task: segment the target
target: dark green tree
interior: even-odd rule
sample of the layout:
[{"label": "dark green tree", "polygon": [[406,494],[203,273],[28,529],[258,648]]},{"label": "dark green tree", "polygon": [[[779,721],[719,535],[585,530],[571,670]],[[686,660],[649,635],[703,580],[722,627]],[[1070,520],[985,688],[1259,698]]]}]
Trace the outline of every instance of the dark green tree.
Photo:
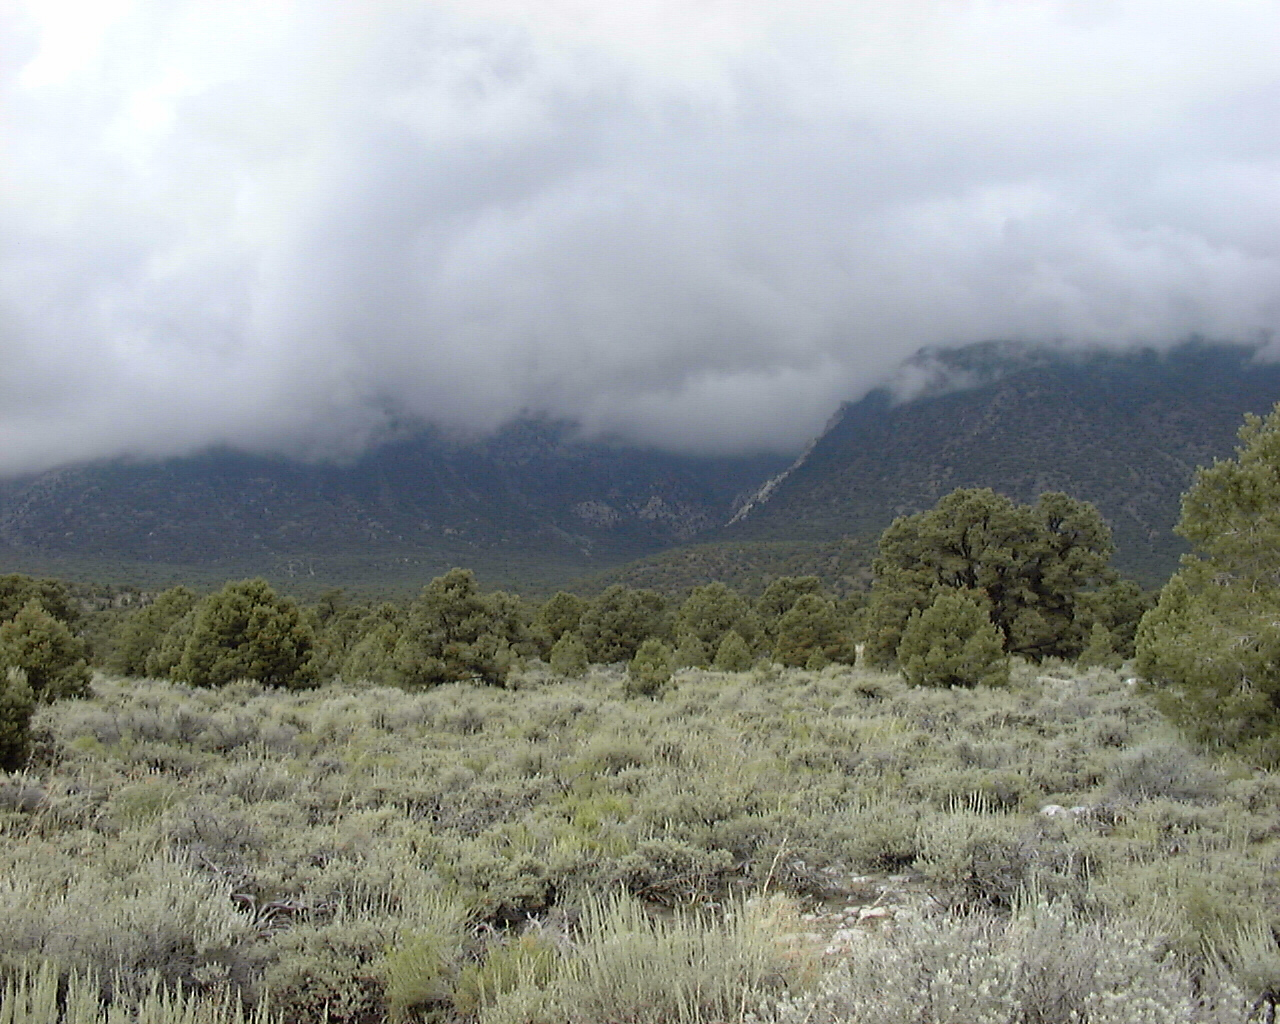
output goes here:
[{"label": "dark green tree", "polygon": [[585,674],[588,667],[587,649],[575,632],[570,631],[562,634],[551,649],[549,663],[552,671],[559,675],[569,678],[579,678]]},{"label": "dark green tree", "polygon": [[1102,626],[1110,636],[1114,655],[1121,661],[1134,657],[1137,628],[1144,614],[1154,606],[1157,594],[1144,590],[1133,580],[1118,580],[1095,591],[1081,595],[1080,601],[1082,625],[1087,626],[1091,638],[1096,627]]},{"label": "dark green tree", "polygon": [[949,590],[940,588],[929,605],[921,611],[913,612],[904,631],[898,650],[898,658],[906,680],[913,685],[970,687],[978,685],[994,686],[1007,684],[1009,679],[1008,658],[1004,652],[1003,639],[991,621],[988,608],[978,592],[965,590]]},{"label": "dark green tree", "polygon": [[266,581],[260,578],[227,583],[222,589],[198,602],[181,659],[173,671],[174,678],[199,686],[222,686],[240,679],[253,679],[265,685],[295,689],[313,686],[317,680],[314,658],[315,638],[292,598],[278,596]]},{"label": "dark green tree", "polygon": [[416,690],[449,682],[476,681],[496,685],[504,685],[513,664],[512,644],[523,639],[502,597],[485,597],[471,570],[455,568],[427,585],[412,605],[394,652],[395,671],[400,685]]},{"label": "dark green tree", "polygon": [[584,599],[575,594],[559,591],[541,605],[534,616],[533,627],[535,634],[549,649],[566,633],[576,631],[588,604]]},{"label": "dark green tree", "polygon": [[932,603],[935,588],[980,592],[991,609],[991,619],[1002,635],[1006,651],[1039,660],[1049,656],[1074,657],[1083,648],[1089,621],[1082,602],[1083,595],[1116,579],[1109,562],[1113,549],[1110,531],[1094,506],[1059,493],[1043,493],[1034,506],[1022,506],[988,489],[960,489],[942,498],[934,509],[895,520],[881,535],[879,556],[875,560],[872,596],[866,615],[868,659],[878,663],[893,662],[909,617]]},{"label": "dark green tree", "polygon": [[47,702],[64,698],[88,696],[91,675],[83,642],[71,632],[65,623],[48,613],[38,599],[32,599],[12,618],[0,626],[0,668],[21,668],[36,700]]},{"label": "dark green tree", "polygon": [[75,632],[80,625],[81,615],[75,601],[64,582],[54,579],[39,579],[21,574],[0,575],[0,623],[12,619],[31,601],[35,601],[49,614]]},{"label": "dark green tree", "polygon": [[753,659],[751,650],[745,639],[734,630],[730,630],[724,636],[717,650],[713,664],[714,668],[719,671],[730,672],[740,672],[745,671],[751,667]]},{"label": "dark green tree", "polygon": [[1204,742],[1243,749],[1271,763],[1280,762],[1280,406],[1264,418],[1246,416],[1235,459],[1217,461],[1212,467],[1200,469],[1184,499],[1178,530],[1195,548],[1162,591],[1157,606],[1144,616],[1137,635],[1137,669],[1152,684],[1158,705],[1189,734]]},{"label": "dark green tree", "polygon": [[607,664],[630,661],[646,639],[653,638],[665,641],[670,639],[670,621],[665,600],[657,593],[647,590],[634,590],[615,583],[591,602],[581,618],[578,632],[587,648],[589,658],[594,663]]},{"label": "dark green tree", "polygon": [[717,651],[725,635],[732,630],[749,643],[755,640],[757,629],[757,621],[753,609],[743,597],[720,581],[703,586],[695,587],[681,606],[676,617],[675,628],[677,635],[693,635],[711,652]]},{"label": "dark green tree", "polygon": [[628,696],[658,696],[671,680],[673,669],[673,661],[671,649],[657,637],[650,637],[641,644],[629,664],[624,690]]},{"label": "dark green tree", "polygon": [[792,577],[784,576],[772,580],[758,599],[755,607],[756,615],[762,634],[762,641],[765,646],[772,647],[776,641],[778,625],[783,615],[789,611],[801,597],[809,594],[825,596],[821,582],[817,576]]},{"label": "dark green tree", "polygon": [[833,662],[852,663],[856,654],[852,641],[834,602],[817,594],[802,595],[779,620],[774,648],[774,658],[785,666],[802,667],[818,670]]},{"label": "dark green tree", "polygon": [[148,673],[148,659],[161,645],[170,629],[194,608],[197,601],[196,594],[187,587],[177,586],[159,594],[152,603],[132,613],[121,624],[117,633],[115,651],[111,666],[116,672],[131,676],[140,676]]},{"label": "dark green tree", "polygon": [[384,602],[367,613],[357,625],[340,665],[339,673],[346,682],[366,682],[381,685],[395,685],[398,681],[395,665],[395,653],[406,619],[405,613],[394,604]]},{"label": "dark green tree", "polygon": [[22,769],[27,763],[30,753],[31,740],[30,723],[35,707],[35,697],[21,669],[10,668],[0,672],[0,770],[15,771]]}]

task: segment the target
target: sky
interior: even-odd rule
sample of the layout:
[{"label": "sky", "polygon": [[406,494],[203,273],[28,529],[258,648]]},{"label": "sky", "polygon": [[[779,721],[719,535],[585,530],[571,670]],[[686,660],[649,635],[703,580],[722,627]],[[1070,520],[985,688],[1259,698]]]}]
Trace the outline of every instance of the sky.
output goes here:
[{"label": "sky", "polygon": [[27,473],[100,457],[180,455],[221,444],[306,458],[347,458],[407,423],[486,432],[519,415],[572,419],[587,434],[694,453],[794,452],[846,401],[884,382],[919,348],[1004,340],[1086,347],[1170,346],[1193,336],[1270,346],[1280,319],[1280,5],[1268,0],[630,0],[385,0],[0,0],[0,474]]}]

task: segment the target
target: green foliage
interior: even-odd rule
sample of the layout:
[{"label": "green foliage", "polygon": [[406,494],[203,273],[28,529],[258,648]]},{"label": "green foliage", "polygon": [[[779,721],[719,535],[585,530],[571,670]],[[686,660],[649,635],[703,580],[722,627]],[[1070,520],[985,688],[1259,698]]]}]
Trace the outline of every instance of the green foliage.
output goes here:
[{"label": "green foliage", "polygon": [[587,649],[576,633],[570,631],[562,634],[551,649],[549,663],[552,670],[558,675],[570,678],[578,678],[585,674],[588,667]]},{"label": "green foliage", "polygon": [[820,578],[811,576],[783,576],[772,580],[757,600],[755,610],[766,641],[771,644],[776,642],[778,624],[783,616],[805,595],[825,596]]},{"label": "green foliage", "polygon": [[0,575],[0,623],[12,619],[28,604],[33,601],[37,602],[49,615],[73,629],[79,625],[81,615],[66,584],[57,579],[39,579],[20,574]]},{"label": "green foliage", "polygon": [[587,602],[577,595],[559,591],[540,606],[534,618],[534,629],[541,635],[548,646],[553,645],[566,633],[576,631],[587,606]]},{"label": "green foliage", "polygon": [[1115,578],[1108,564],[1113,548],[1109,529],[1093,506],[1054,492],[1042,494],[1034,506],[1021,506],[989,489],[959,489],[941,499],[933,510],[897,519],[881,536],[879,557],[874,561],[873,597],[867,613],[869,657],[878,664],[893,661],[911,614],[927,607],[936,587],[982,593],[991,608],[991,619],[1002,635],[1005,649],[1033,660],[1076,656],[1084,646],[1087,614],[1082,594]]},{"label": "green foliage", "polygon": [[730,672],[740,672],[748,670],[751,666],[753,661],[751,650],[745,639],[734,630],[730,630],[724,636],[717,650],[713,665],[717,671]]},{"label": "green foliage", "polygon": [[393,657],[397,684],[412,689],[425,688],[445,683],[476,680],[493,685],[504,685],[515,658],[511,646],[524,640],[527,633],[520,610],[506,593],[482,594],[472,571],[456,568],[428,583],[410,608],[407,620],[397,639]]},{"label": "green foliage", "polygon": [[314,657],[315,636],[291,598],[279,597],[265,580],[259,578],[226,584],[221,590],[203,599],[196,608],[181,659],[173,673],[176,679],[200,686],[221,686],[242,679],[252,679],[269,686],[300,688],[316,684]]},{"label": "green foliage", "polygon": [[907,680],[914,685],[947,686],[1006,685],[1009,680],[1009,666],[1000,635],[990,620],[989,612],[980,599],[967,592],[939,590],[931,604],[922,611],[914,611],[904,630],[898,649],[898,657]]},{"label": "green foliage", "polygon": [[680,635],[674,653],[674,666],[678,668],[705,668],[709,666],[711,659],[711,655],[706,644],[692,633],[685,633]]},{"label": "green foliage", "polygon": [[834,602],[815,593],[806,593],[799,597],[794,604],[778,621],[773,653],[776,660],[786,666],[820,669],[833,662],[853,662],[855,654],[851,638]]},{"label": "green foliage", "polygon": [[367,613],[360,621],[350,636],[345,655],[340,664],[340,674],[342,678],[353,682],[360,681],[389,685],[396,683],[395,666],[395,651],[403,626],[405,617],[401,610],[391,603],[384,602]]},{"label": "green foliage", "polygon": [[725,635],[732,630],[749,643],[755,638],[757,627],[754,611],[743,597],[719,581],[705,586],[695,587],[681,607],[676,618],[676,633],[695,636],[709,652],[717,650]]},{"label": "green foliage", "polygon": [[580,620],[579,631],[592,662],[606,664],[630,661],[647,639],[668,640],[670,635],[670,624],[665,600],[653,591],[629,589],[619,584],[611,586],[591,602]]},{"label": "green foliage", "polygon": [[1086,645],[1076,661],[1082,667],[1102,666],[1117,669],[1122,663],[1123,659],[1119,650],[1119,644],[1116,637],[1103,623],[1095,621],[1091,627]]},{"label": "green foliage", "polygon": [[625,690],[628,696],[657,696],[670,681],[673,669],[673,655],[670,649],[659,639],[652,637],[642,643],[628,666]]},{"label": "green foliage", "polygon": [[11,771],[19,770],[26,765],[30,752],[30,723],[35,707],[35,698],[22,669],[8,668],[0,677],[0,769]]},{"label": "green foliage", "polygon": [[1153,607],[1157,596],[1154,591],[1145,591],[1133,580],[1118,580],[1096,590],[1080,595],[1081,611],[1079,618],[1082,626],[1087,623],[1091,634],[1095,626],[1102,626],[1111,637],[1115,656],[1121,661],[1134,657],[1136,632],[1143,615]]},{"label": "green foliage", "polygon": [[[115,652],[111,667],[122,674],[138,676],[149,674],[167,675],[181,657],[171,659],[158,653],[169,631],[196,606],[197,599],[193,590],[178,585],[159,594],[152,603],[138,610],[124,620],[117,632]],[[152,673],[152,669],[162,667],[163,671]]]},{"label": "green foliage", "polygon": [[88,696],[91,674],[87,666],[83,642],[73,635],[64,622],[46,612],[40,602],[33,599],[23,606],[14,617],[0,625],[0,668],[21,668],[36,699],[45,702],[70,697]]},{"label": "green foliage", "polygon": [[1177,528],[1197,549],[1163,589],[1156,607],[1145,615],[1137,635],[1137,668],[1156,688],[1158,703],[1171,718],[1197,740],[1250,750],[1269,761],[1280,757],[1280,405],[1264,420],[1250,414],[1241,430],[1237,457],[1199,470],[1183,502],[1183,514]]}]

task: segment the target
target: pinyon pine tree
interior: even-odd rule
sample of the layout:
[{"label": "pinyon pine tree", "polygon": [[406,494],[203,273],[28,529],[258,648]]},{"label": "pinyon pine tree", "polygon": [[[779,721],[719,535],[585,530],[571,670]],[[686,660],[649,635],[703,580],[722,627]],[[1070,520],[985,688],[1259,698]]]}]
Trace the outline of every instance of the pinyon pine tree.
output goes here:
[{"label": "pinyon pine tree", "polygon": [[913,685],[970,687],[978,685],[996,686],[1008,684],[1009,666],[1000,634],[992,623],[985,603],[971,592],[940,590],[928,608],[913,613],[904,631],[898,651],[898,658],[907,681]]},{"label": "pinyon pine tree", "polygon": [[1156,607],[1145,615],[1137,635],[1137,669],[1153,685],[1158,704],[1178,724],[1200,741],[1249,749],[1272,763],[1280,761],[1280,407],[1279,403],[1266,419],[1250,414],[1239,433],[1241,443],[1233,460],[1218,460],[1212,467],[1200,469],[1184,499],[1178,530],[1195,548],[1163,590]]},{"label": "pinyon pine tree", "polygon": [[84,644],[63,622],[48,613],[37,600],[31,600],[11,619],[0,626],[0,668],[21,668],[36,699],[45,702],[69,697],[88,696],[91,674],[87,664]]},{"label": "pinyon pine tree", "polygon": [[260,578],[228,583],[219,591],[203,599],[194,611],[194,619],[181,659],[173,673],[179,680],[200,686],[221,686],[240,679],[253,679],[265,685],[297,689],[315,685],[314,636],[292,599],[278,596],[267,582]]}]

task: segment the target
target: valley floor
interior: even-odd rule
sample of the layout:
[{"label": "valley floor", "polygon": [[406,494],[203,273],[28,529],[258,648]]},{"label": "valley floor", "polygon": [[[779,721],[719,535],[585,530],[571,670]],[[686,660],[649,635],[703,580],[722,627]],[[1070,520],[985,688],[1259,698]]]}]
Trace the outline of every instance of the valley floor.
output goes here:
[{"label": "valley floor", "polygon": [[33,767],[0,784],[0,912],[9,1022],[47,1020],[55,975],[75,973],[62,998],[92,986],[124,1005],[175,993],[166,1019],[232,1020],[237,998],[283,1021],[539,1021],[1034,1022],[1244,1021],[1252,1004],[1280,981],[1280,893],[1275,886],[1280,778],[1243,764],[1212,760],[1185,747],[1119,673],[1019,664],[1007,690],[911,690],[898,677],[837,666],[815,673],[764,666],[740,675],[685,670],[658,699],[625,699],[621,669],[596,668],[579,681],[554,678],[538,663],[517,673],[509,690],[455,685],[418,693],[344,685],[290,694],[243,684],[215,691],[150,681],[97,678],[92,699],[42,709]]}]

